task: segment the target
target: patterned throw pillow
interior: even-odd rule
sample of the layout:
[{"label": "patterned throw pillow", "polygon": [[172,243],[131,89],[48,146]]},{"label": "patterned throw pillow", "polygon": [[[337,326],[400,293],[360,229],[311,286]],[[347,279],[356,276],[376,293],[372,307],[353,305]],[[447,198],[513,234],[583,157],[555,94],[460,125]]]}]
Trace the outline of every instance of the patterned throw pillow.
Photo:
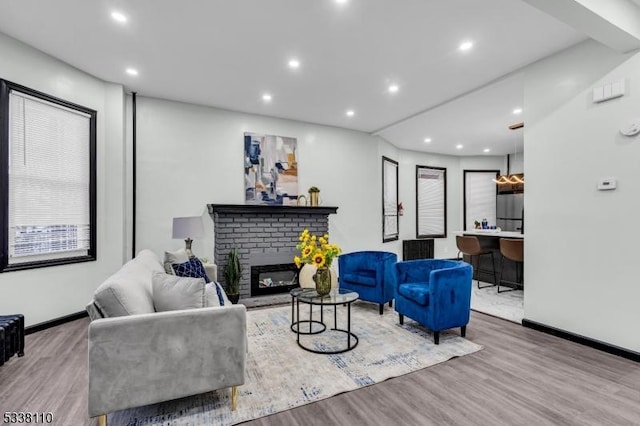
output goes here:
[{"label": "patterned throw pillow", "polygon": [[210,282],[209,278],[206,274],[204,267],[201,261],[197,258],[192,258],[186,262],[178,264],[172,264],[172,268],[177,276],[183,277],[204,278],[206,283]]}]

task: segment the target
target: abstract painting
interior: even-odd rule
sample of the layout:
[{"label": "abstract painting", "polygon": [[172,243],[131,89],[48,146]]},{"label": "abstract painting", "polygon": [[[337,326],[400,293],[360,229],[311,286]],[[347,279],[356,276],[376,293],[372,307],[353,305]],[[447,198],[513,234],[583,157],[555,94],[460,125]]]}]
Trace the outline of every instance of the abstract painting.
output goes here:
[{"label": "abstract painting", "polygon": [[245,204],[288,205],[296,205],[298,194],[297,138],[267,135],[245,132],[244,137],[244,167],[245,189]]}]

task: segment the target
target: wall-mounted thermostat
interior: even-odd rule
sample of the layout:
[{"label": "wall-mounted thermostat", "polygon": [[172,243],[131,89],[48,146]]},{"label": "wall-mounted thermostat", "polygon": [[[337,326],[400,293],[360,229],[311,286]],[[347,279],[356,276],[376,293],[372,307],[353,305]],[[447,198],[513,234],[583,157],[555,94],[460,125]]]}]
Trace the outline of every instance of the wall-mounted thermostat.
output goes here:
[{"label": "wall-mounted thermostat", "polygon": [[625,136],[634,136],[640,133],[640,118],[636,118],[631,120],[625,125],[620,128],[620,133]]},{"label": "wall-mounted thermostat", "polygon": [[616,189],[617,183],[616,179],[614,178],[603,178],[598,182],[597,189],[600,190],[612,190]]}]

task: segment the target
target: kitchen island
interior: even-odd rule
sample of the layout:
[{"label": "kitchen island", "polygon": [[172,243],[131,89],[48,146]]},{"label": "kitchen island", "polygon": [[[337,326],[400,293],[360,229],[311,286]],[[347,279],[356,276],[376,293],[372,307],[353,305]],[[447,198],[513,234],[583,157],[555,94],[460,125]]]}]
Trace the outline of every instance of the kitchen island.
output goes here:
[{"label": "kitchen island", "polygon": [[[489,283],[497,284],[497,280],[500,279],[501,263],[502,256],[500,250],[499,242],[500,238],[519,239],[524,239],[524,235],[519,232],[475,229],[474,230],[460,231],[455,234],[460,235],[468,235],[477,237],[482,248],[493,253],[496,276],[495,280],[491,273],[481,272],[477,276],[482,281]],[[504,265],[504,270],[502,278],[504,280],[516,282],[516,264],[505,258]],[[491,256],[485,255],[480,257],[479,264],[474,261],[474,268],[491,271]],[[468,255],[462,258],[467,262],[471,263]],[[510,286],[504,283],[505,287]],[[522,289],[522,286],[517,287]]]},{"label": "kitchen island", "polygon": [[524,238],[524,234],[516,231],[505,231],[491,230],[473,229],[475,230],[462,231],[455,233],[458,235],[472,235],[482,237],[512,238]]}]

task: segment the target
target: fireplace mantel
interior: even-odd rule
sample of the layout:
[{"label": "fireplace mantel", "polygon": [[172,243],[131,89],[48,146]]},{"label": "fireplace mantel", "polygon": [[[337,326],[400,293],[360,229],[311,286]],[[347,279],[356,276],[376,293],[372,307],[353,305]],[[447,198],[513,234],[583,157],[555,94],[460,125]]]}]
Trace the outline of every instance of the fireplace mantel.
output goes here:
[{"label": "fireplace mantel", "polygon": [[252,205],[230,204],[207,204],[208,208],[209,214],[219,213],[232,214],[244,214],[242,213],[259,214],[287,213],[296,214],[310,214],[326,215],[338,213],[337,212],[338,207],[320,206],[310,207],[312,206],[267,205]]}]

